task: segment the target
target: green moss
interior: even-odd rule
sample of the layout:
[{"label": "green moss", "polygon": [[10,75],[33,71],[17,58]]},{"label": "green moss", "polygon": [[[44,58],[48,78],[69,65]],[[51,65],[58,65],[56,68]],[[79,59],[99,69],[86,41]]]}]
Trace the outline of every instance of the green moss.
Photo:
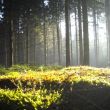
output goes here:
[{"label": "green moss", "polygon": [[[75,67],[62,68],[62,67],[51,67],[39,66],[41,67],[22,65],[15,65],[10,68],[6,69],[5,68],[1,68],[2,73],[3,73],[0,77],[0,102],[1,110],[46,110],[47,108],[51,110],[57,109],[60,110],[68,110],[65,106],[71,107],[70,108],[70,110],[72,110],[72,108],[79,110],[89,110],[85,108],[87,107],[90,110],[94,110],[93,107],[89,108],[90,104],[91,101],[88,101],[89,102],[84,101],[88,96],[88,100],[92,100],[94,103],[98,103],[101,107],[103,105],[101,99],[99,98],[104,97],[104,101],[108,100],[106,94],[110,95],[110,78],[109,80],[110,73],[110,69],[106,69],[89,67],[85,66]],[[84,106],[84,108],[82,109],[81,105],[82,106]],[[99,109],[97,108],[97,106],[95,110]],[[86,107],[85,104],[84,102],[86,102]],[[95,99],[97,98],[98,100]]]},{"label": "green moss", "polygon": [[[61,95],[57,92],[53,91],[52,93],[52,91],[48,91],[47,89],[34,90],[29,92],[23,92],[23,90],[15,90],[17,91],[13,90],[15,91],[9,90],[4,90],[0,89],[0,102],[4,102],[6,106],[4,108],[7,106],[7,108],[9,104],[11,106],[9,107],[13,110],[15,110],[19,109],[23,110],[29,107],[35,109],[33,110],[37,110],[39,108],[45,109],[49,107],[52,103],[58,103],[58,102],[60,99]],[[16,109],[15,107],[16,104]]]}]

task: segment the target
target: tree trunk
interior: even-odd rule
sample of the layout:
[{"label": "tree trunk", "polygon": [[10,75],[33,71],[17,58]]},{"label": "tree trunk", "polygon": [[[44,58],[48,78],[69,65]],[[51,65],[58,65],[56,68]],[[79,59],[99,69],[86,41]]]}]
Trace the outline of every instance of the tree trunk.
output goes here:
[{"label": "tree trunk", "polygon": [[81,0],[78,0],[78,18],[79,32],[79,57],[80,65],[84,64],[83,63],[83,49],[82,36],[82,22],[81,9]]},{"label": "tree trunk", "polygon": [[57,29],[57,37],[58,49],[58,62],[59,66],[61,63],[61,59],[60,55],[61,57],[60,52],[60,41],[59,28],[59,24],[57,20],[57,27],[56,25]]},{"label": "tree trunk", "polygon": [[53,64],[55,64],[55,33],[54,26],[52,27],[53,31]]},{"label": "tree trunk", "polygon": [[83,65],[89,65],[89,42],[88,29],[88,18],[87,5],[87,0],[82,0],[82,5],[83,19],[83,30],[84,44],[84,56]]},{"label": "tree trunk", "polygon": [[60,32],[59,27],[60,18],[59,20],[60,7],[59,0],[58,0],[57,5],[57,9],[56,16],[57,14],[56,22],[56,26],[57,34],[57,38],[58,50],[58,63],[60,66],[61,62],[61,57],[60,52],[61,54],[60,49],[60,33],[59,30]]},{"label": "tree trunk", "polygon": [[70,21],[69,19],[70,23],[69,24],[70,29],[69,33],[70,31],[69,36],[70,34],[70,60],[71,58],[70,64],[73,65],[73,43],[71,30],[71,20],[69,16]]},{"label": "tree trunk", "polygon": [[75,29],[76,41],[76,65],[80,64],[79,63],[79,60],[78,55],[79,57],[78,44],[78,39],[77,26],[77,10],[75,6]]},{"label": "tree trunk", "polygon": [[46,41],[47,43],[46,38],[46,23],[45,19],[46,15],[45,10],[44,0],[42,0],[43,8],[43,30],[44,42],[44,65],[48,64],[47,63],[47,46]]},{"label": "tree trunk", "polygon": [[5,17],[4,18],[5,32],[5,38],[4,36],[5,42],[5,66],[8,67],[12,65],[12,35],[11,24],[12,14],[11,16],[12,11],[11,7],[12,8],[11,4],[12,6],[11,1],[7,0],[4,0],[5,11],[4,14]]},{"label": "tree trunk", "polygon": [[107,35],[107,55],[108,59],[106,60],[108,60],[107,64],[110,68],[110,10],[109,12],[110,8],[110,1],[109,0],[105,0],[105,5],[106,17],[106,21]]},{"label": "tree trunk", "polygon": [[69,30],[69,0],[65,0],[65,20],[66,28],[65,26],[66,30],[66,66],[70,66],[70,43]]},{"label": "tree trunk", "polygon": [[[26,64],[29,64],[29,24],[27,23],[27,27],[26,27]],[[28,22],[28,21],[27,21]]]},{"label": "tree trunk", "polygon": [[96,15],[96,11],[95,0],[93,2],[93,20],[94,34],[94,42],[95,56],[95,63],[96,67],[98,63],[98,45],[97,40],[98,42],[97,35],[97,28]]},{"label": "tree trunk", "polygon": [[0,34],[0,65],[5,66],[5,51],[4,46],[5,48],[4,41],[5,43],[4,30],[4,26],[2,22],[0,25],[0,31],[1,29]]}]

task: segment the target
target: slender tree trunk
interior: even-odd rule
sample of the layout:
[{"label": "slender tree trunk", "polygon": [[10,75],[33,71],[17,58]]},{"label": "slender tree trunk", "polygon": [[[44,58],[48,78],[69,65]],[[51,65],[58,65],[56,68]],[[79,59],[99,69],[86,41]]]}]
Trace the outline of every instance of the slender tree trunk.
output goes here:
[{"label": "slender tree trunk", "polygon": [[69,0],[65,0],[65,17],[66,31],[66,66],[70,66],[70,43],[69,30]]},{"label": "slender tree trunk", "polygon": [[61,54],[60,49],[60,34],[59,30],[60,32],[59,27],[59,21],[60,23],[59,16],[60,11],[59,8],[60,10],[59,0],[58,0],[57,5],[57,13],[56,26],[57,30],[56,28],[57,32],[57,38],[58,50],[58,63],[60,66],[61,62],[61,58],[60,55],[61,57],[60,52]]},{"label": "slender tree trunk", "polygon": [[96,15],[96,11],[95,0],[92,2],[94,2],[93,6],[94,4],[93,9],[93,20],[94,34],[94,41],[95,55],[95,63],[97,67],[98,61],[98,47],[97,40],[98,42],[97,35],[97,28]]},{"label": "slender tree trunk", "polygon": [[105,0],[105,7],[106,17],[106,21],[107,35],[107,55],[108,58],[107,61],[108,59],[107,64],[110,68],[110,10],[109,12],[110,8],[110,1],[109,0]]},{"label": "slender tree trunk", "polygon": [[[4,50],[4,27],[2,22],[0,20],[0,65],[4,66],[5,64],[4,63],[5,59]],[[1,0],[0,3],[0,11],[2,11],[3,4]]]},{"label": "slender tree trunk", "polygon": [[12,6],[11,7],[12,3],[11,5],[12,2],[8,0],[4,0],[5,10],[4,14],[5,18],[4,20],[5,30],[5,66],[8,67],[12,65],[12,37],[11,22],[12,16],[11,15],[12,11],[11,13],[12,9],[11,10]]},{"label": "slender tree trunk", "polygon": [[33,51],[34,49],[33,56],[33,63],[35,66],[36,62],[36,56],[35,58],[36,54],[36,36],[34,31],[33,33],[33,40],[34,44],[33,49],[34,47]]},{"label": "slender tree trunk", "polygon": [[[29,64],[29,24],[27,23],[27,27],[26,27],[26,64]],[[28,22],[28,21],[27,21]]]},{"label": "slender tree trunk", "polygon": [[42,0],[43,6],[43,30],[44,42],[44,65],[48,64],[47,63],[47,47],[46,49],[47,45],[46,42],[47,44],[46,37],[46,23],[45,16],[46,18],[45,11],[44,0]]},{"label": "slender tree trunk", "polygon": [[60,52],[60,41],[59,28],[59,24],[57,20],[57,27],[56,25],[57,29],[57,37],[58,49],[58,62],[59,66],[61,63],[61,59],[60,55],[61,57]]},{"label": "slender tree trunk", "polygon": [[44,63],[46,66],[47,62],[47,58],[46,60],[47,56],[47,47],[46,49],[47,45],[46,36],[45,23],[45,16],[44,19],[43,32],[44,30],[43,34],[44,32]]},{"label": "slender tree trunk", "polygon": [[89,65],[89,42],[88,29],[88,18],[87,5],[87,0],[82,0],[82,4],[83,18],[83,30],[84,44],[84,58],[83,65]]},{"label": "slender tree trunk", "polygon": [[4,32],[4,27],[3,23],[1,24],[0,25],[0,31],[1,29],[0,34],[0,65],[5,66],[5,53],[4,46],[5,48],[4,41],[5,43]]},{"label": "slender tree trunk", "polygon": [[79,55],[80,65],[84,64],[83,63],[83,49],[82,36],[82,22],[81,9],[81,0],[78,0],[78,18],[79,32]]},{"label": "slender tree trunk", "polygon": [[[46,61],[48,62],[46,62],[48,66],[50,62],[49,56],[50,58],[49,51],[49,39],[48,35],[49,37],[48,30],[46,27],[46,37],[47,35],[46,39],[47,38],[46,42],[47,40],[46,44],[47,48],[46,46]],[[48,26],[47,25],[47,27],[48,27]]]},{"label": "slender tree trunk", "polygon": [[53,64],[55,64],[55,34],[54,25],[53,28]]},{"label": "slender tree trunk", "polygon": [[61,21],[60,19],[60,24],[59,28],[60,30],[59,34],[60,38],[60,64],[62,64],[62,56],[61,58],[62,52],[62,48],[63,50],[62,45],[62,39],[61,26]]},{"label": "slender tree trunk", "polygon": [[78,45],[78,40],[79,42],[78,38],[77,27],[77,11],[75,6],[75,28],[76,40],[76,62],[77,66],[79,63],[78,54],[79,56]]},{"label": "slender tree trunk", "polygon": [[12,36],[12,64],[16,64],[16,58],[15,60],[16,51],[16,47],[15,49],[16,45],[15,35],[14,32],[15,34],[14,29],[14,23],[12,19],[11,24]]},{"label": "slender tree trunk", "polygon": [[69,16],[70,21],[69,19],[70,23],[69,24],[70,30],[70,34],[69,32],[70,38],[70,57],[71,61],[70,62],[72,66],[73,63],[73,49],[72,45],[73,47],[72,42],[73,44],[72,40],[71,27],[71,20]]}]

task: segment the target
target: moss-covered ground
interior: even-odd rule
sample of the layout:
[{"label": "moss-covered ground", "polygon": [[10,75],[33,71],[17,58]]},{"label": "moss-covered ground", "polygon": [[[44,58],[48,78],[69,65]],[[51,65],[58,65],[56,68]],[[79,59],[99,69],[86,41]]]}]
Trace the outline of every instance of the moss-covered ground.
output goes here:
[{"label": "moss-covered ground", "polygon": [[64,68],[66,67],[52,66],[54,67],[48,66],[42,66],[38,67],[34,66],[18,65],[14,65],[13,67],[7,68],[0,67],[0,110],[110,110],[110,103],[109,105],[110,99],[110,69],[104,68],[97,68],[84,66],[72,67]]}]

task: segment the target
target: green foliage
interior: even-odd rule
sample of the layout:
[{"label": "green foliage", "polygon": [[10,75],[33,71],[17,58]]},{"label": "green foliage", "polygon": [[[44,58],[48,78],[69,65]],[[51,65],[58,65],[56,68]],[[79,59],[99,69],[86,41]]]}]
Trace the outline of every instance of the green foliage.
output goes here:
[{"label": "green foliage", "polygon": [[30,68],[28,65],[14,65],[8,69],[11,71],[24,72],[31,69]]},{"label": "green foliage", "polygon": [[38,71],[43,71],[54,70],[58,70],[64,68],[61,66],[42,66],[44,65],[40,66],[36,66],[22,65],[13,65],[12,67],[8,68],[10,71],[16,71],[21,72],[25,72],[29,70]]},{"label": "green foliage", "polygon": [[5,75],[8,71],[8,70],[2,67],[0,67],[0,75]]},{"label": "green foliage", "polygon": [[1,88],[0,93],[0,103],[4,102],[5,104],[5,108],[4,106],[5,110],[7,107],[7,110],[9,109],[14,110],[25,110],[23,109],[28,110],[26,109],[33,110],[38,110],[39,107],[39,109],[43,109],[43,110],[47,108],[52,104],[50,103],[58,103],[58,99],[59,101],[61,96],[58,92],[52,91],[54,92],[50,91],[46,90],[47,89],[42,89],[34,91],[34,90],[29,92],[25,92],[27,93],[23,92],[22,88],[20,91],[20,89],[15,91],[7,90],[2,90]]},{"label": "green foliage", "polygon": [[[107,98],[106,94],[110,94],[110,88],[109,90],[110,84],[110,78],[109,80],[110,73],[110,69],[96,68],[84,66],[78,67],[71,67],[65,68],[59,67],[53,66],[55,67],[45,66],[39,66],[41,67],[22,65],[15,65],[10,68],[6,69],[5,68],[1,68],[2,71],[4,71],[3,75],[0,76],[0,104],[1,110],[9,110],[7,109],[14,110],[45,110],[49,109],[52,110],[56,109],[61,110],[67,110],[65,106],[69,106],[71,110],[76,102],[78,103],[78,106],[75,105],[76,109],[84,110],[82,109],[80,107],[82,102],[86,101],[82,101],[86,96],[91,100],[95,102],[99,101],[101,105],[102,101],[96,100],[92,97],[91,98],[91,94],[98,99],[103,96],[103,97]],[[89,108],[89,110],[93,110],[93,108]],[[80,100],[79,99],[77,102],[77,96]],[[108,93],[105,92],[109,91],[108,92]],[[81,96],[81,97],[78,96],[82,95]],[[85,103],[88,104],[88,103],[89,102]],[[93,94],[98,94],[96,95]],[[86,110],[85,108],[83,109]],[[96,109],[97,110],[97,106]]]}]

